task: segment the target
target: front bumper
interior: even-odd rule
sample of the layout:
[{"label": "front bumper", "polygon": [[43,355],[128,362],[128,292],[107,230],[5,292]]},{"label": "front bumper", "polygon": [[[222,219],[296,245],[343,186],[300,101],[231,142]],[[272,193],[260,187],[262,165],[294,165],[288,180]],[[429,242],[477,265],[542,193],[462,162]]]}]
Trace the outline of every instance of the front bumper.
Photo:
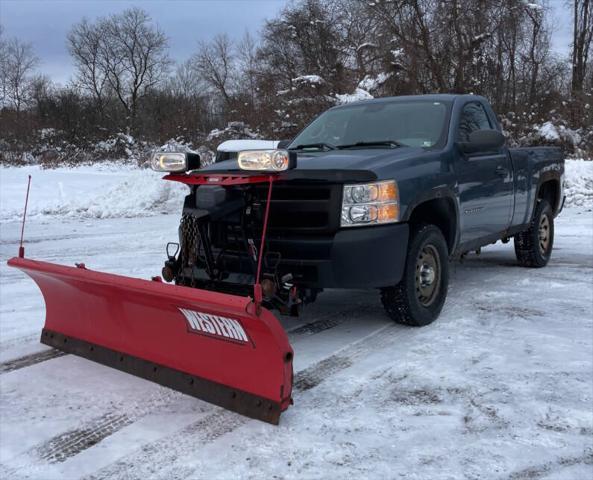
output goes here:
[{"label": "front bumper", "polygon": [[288,238],[270,238],[270,250],[280,252],[283,258],[279,267],[282,273],[292,273],[299,286],[311,288],[373,288],[397,285],[402,278],[406,260],[409,226],[405,222],[400,224],[342,229],[332,236]]}]

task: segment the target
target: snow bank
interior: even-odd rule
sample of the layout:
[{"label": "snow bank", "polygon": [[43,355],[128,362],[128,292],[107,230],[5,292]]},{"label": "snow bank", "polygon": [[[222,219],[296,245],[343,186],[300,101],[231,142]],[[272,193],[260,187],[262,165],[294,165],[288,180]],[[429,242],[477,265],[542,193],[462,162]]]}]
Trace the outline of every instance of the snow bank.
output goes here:
[{"label": "snow bank", "polygon": [[520,143],[524,145],[549,145],[560,146],[568,153],[575,153],[583,139],[579,131],[570,128],[563,124],[552,121],[548,121],[542,124],[534,124],[531,131]]},{"label": "snow bank", "polygon": [[180,212],[187,186],[162,180],[162,174],[145,169],[113,163],[71,168],[43,169],[38,166],[14,167],[0,167],[0,222],[20,220],[22,214],[28,174],[32,176],[32,181],[28,212],[29,218],[50,217],[106,218],[121,217],[134,217],[176,212]]},{"label": "snow bank", "polygon": [[365,100],[373,99],[374,97],[367,91],[360,88],[356,88],[354,92],[350,94],[336,94],[335,97],[338,104],[345,104]]},{"label": "snow bank", "polygon": [[165,152],[183,152],[198,153],[194,149],[192,143],[189,143],[180,138],[170,139],[158,148],[158,151]]},{"label": "snow bank", "polygon": [[385,83],[392,75],[392,73],[385,73],[381,72],[375,77],[370,75],[366,75],[363,80],[359,81],[358,88],[368,92],[375,90]]},{"label": "snow bank", "polygon": [[524,0],[523,1],[522,3],[529,9],[535,10],[537,11],[541,11],[545,8],[543,6],[534,2],[531,2]]},{"label": "snow bank", "polygon": [[[28,174],[32,175],[32,184],[28,212],[29,218],[60,217],[95,218],[136,217],[148,216],[163,213],[179,213],[182,207],[184,197],[187,193],[187,187],[181,184],[162,180],[162,175],[150,170],[113,162],[72,168],[43,169],[38,166],[0,167],[0,222],[17,221],[21,219]],[[567,160],[565,182],[566,206],[593,206],[593,161],[577,160]]]},{"label": "snow bank", "polygon": [[593,206],[593,161],[579,160],[566,160],[565,184],[566,206]]},{"label": "snow bank", "polygon": [[298,83],[318,84],[322,84],[326,82],[325,81],[324,79],[318,75],[302,75],[304,76],[300,76],[293,79],[293,82]]},{"label": "snow bank", "polygon": [[560,135],[557,130],[556,126],[549,120],[540,126],[536,127],[538,134],[543,138],[551,141],[555,141],[560,140]]},{"label": "snow bank", "polygon": [[251,130],[248,125],[242,122],[228,122],[226,129],[213,129],[208,135],[206,139],[207,142],[215,142],[220,143],[223,141],[230,139],[258,139],[259,135]]}]

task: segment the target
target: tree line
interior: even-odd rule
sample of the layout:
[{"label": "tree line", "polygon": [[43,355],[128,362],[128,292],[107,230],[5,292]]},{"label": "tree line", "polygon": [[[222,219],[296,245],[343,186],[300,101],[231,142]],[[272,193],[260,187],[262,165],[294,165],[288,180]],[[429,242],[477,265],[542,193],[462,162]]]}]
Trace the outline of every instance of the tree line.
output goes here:
[{"label": "tree line", "polygon": [[572,40],[568,58],[557,57],[551,49],[552,20],[547,3],[523,0],[300,0],[289,3],[275,19],[265,22],[258,36],[248,33],[236,41],[223,33],[196,44],[195,54],[181,63],[172,62],[167,35],[140,7],[91,21],[85,18],[73,26],[65,40],[76,71],[68,85],[58,86],[39,71],[41,64],[31,45],[0,33],[0,152],[39,148],[40,137],[84,150],[102,140],[125,134],[151,146],[175,138],[196,145],[207,143],[212,149],[222,136],[210,134],[216,128],[220,134],[231,121],[231,135],[257,135],[280,139],[290,138],[319,112],[336,104],[369,97],[429,93],[472,93],[486,96],[501,116],[503,127],[517,139],[528,138],[534,126],[551,120],[560,132],[574,132],[567,148],[593,151],[593,0],[572,0],[565,3],[572,13]]}]

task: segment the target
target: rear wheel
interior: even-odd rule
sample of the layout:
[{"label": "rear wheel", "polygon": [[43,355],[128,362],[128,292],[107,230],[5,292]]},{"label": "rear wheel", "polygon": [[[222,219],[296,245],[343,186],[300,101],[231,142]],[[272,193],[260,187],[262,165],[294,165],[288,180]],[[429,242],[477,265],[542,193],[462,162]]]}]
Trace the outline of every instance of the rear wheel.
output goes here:
[{"label": "rear wheel", "polygon": [[536,206],[534,217],[528,229],[516,235],[514,239],[515,251],[517,259],[522,266],[536,268],[544,267],[548,262],[550,258],[553,246],[554,236],[554,219],[552,210],[549,203],[545,200],[540,200]]},{"label": "rear wheel", "polygon": [[448,252],[446,242],[440,230],[435,225],[420,225],[413,229],[410,237],[405,268],[403,277],[399,284],[393,287],[386,287],[381,290],[381,300],[388,315],[396,322],[412,326],[423,326],[432,323],[438,316],[444,304],[447,292],[449,274],[448,269]]}]

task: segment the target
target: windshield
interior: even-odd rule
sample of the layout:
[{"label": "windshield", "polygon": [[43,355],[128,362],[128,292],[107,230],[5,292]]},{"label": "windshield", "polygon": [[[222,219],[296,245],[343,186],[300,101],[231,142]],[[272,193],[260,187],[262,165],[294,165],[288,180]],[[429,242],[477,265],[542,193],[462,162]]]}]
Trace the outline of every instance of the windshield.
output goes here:
[{"label": "windshield", "polygon": [[362,147],[366,144],[380,148],[392,148],[396,146],[408,146],[429,148],[443,143],[446,132],[447,106],[444,102],[426,101],[397,101],[393,102],[370,103],[329,110],[318,117],[297,136],[291,144],[289,148],[307,147],[305,148]]}]

